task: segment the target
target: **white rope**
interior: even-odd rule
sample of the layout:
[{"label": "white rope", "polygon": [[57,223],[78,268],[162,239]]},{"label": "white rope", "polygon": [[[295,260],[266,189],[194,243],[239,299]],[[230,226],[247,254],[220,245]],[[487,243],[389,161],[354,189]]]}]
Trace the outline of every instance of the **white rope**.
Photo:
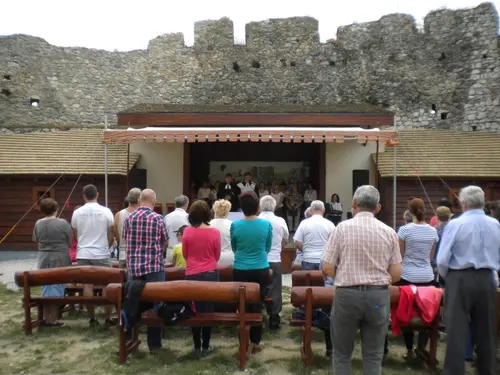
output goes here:
[{"label": "white rope", "polygon": [[94,147],[87,162],[85,167],[79,175],[68,196],[60,212],[59,213],[58,218],[60,218],[70,199],[80,180],[84,173],[88,170],[90,163],[91,157],[94,156],[98,146],[102,144],[102,139],[103,138],[99,137],[97,142]]}]

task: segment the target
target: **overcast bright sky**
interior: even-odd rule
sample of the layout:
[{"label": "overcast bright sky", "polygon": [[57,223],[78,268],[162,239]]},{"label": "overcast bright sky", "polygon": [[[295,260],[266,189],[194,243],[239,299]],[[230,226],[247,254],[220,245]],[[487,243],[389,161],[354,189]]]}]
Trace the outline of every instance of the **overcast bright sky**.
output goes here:
[{"label": "overcast bright sky", "polygon": [[[110,50],[121,50],[146,49],[149,40],[159,35],[172,32],[183,32],[188,46],[193,44],[193,23],[198,20],[217,19],[226,16],[233,19],[237,43],[245,43],[245,23],[272,18],[280,18],[296,16],[312,16],[319,20],[321,41],[335,37],[338,26],[375,20],[386,14],[393,13],[407,13],[413,15],[420,25],[429,11],[444,7],[452,9],[477,6],[482,0],[352,0],[348,1],[332,0],[254,0],[247,1],[211,0],[89,0],[83,1],[61,0],[19,0],[3,2],[1,9],[0,36],[20,33],[42,37],[50,43],[59,46],[78,46]],[[493,1],[499,10],[500,0]]]}]

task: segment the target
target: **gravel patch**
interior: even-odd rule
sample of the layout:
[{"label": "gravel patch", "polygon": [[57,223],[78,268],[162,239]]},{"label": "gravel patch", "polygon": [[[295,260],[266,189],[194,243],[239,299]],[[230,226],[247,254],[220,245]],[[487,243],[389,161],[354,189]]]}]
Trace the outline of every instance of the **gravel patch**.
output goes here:
[{"label": "gravel patch", "polygon": [[6,285],[7,289],[14,291],[19,291],[20,288],[16,286],[14,280],[14,276],[15,272],[36,269],[37,265],[37,258],[30,258],[28,259],[21,259],[5,261],[0,261],[0,282],[5,285]]}]

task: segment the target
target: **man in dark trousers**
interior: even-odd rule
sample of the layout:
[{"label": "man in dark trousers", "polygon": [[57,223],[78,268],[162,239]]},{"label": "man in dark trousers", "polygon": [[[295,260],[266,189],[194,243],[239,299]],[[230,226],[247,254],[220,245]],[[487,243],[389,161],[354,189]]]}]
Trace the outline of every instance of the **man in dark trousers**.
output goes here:
[{"label": "man in dark trousers", "polygon": [[497,336],[497,298],[498,274],[500,259],[500,224],[497,220],[486,215],[484,211],[485,201],[484,191],[476,186],[469,186],[461,190],[459,197],[463,212],[459,218],[450,221],[443,233],[437,258],[437,264],[440,275],[445,279],[445,321],[447,333],[447,344],[443,375],[465,375],[465,361],[461,360],[464,356],[469,328],[469,323],[472,330],[472,335],[477,346],[477,367],[479,375],[490,375],[497,374],[496,346]]},{"label": "man in dark trousers", "polygon": [[238,198],[241,193],[240,188],[233,182],[231,173],[227,173],[225,176],[225,180],[223,184],[220,185],[219,191],[217,197],[219,199],[225,199],[231,201],[231,212],[237,212],[239,208],[239,203]]}]

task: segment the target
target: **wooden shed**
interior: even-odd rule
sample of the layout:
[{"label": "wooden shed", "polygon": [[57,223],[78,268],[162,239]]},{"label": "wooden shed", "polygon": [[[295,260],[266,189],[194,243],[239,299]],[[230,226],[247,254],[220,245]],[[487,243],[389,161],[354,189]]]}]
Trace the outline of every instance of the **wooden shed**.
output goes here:
[{"label": "wooden shed", "polygon": [[[37,201],[45,194],[58,202],[62,213],[61,217],[69,220],[75,207],[83,204],[82,191],[84,185],[91,183],[96,185],[100,193],[99,201],[104,204],[104,146],[102,142],[103,131],[94,129],[52,132],[33,132],[21,134],[1,134],[0,139],[0,178],[2,189],[0,196],[0,240],[11,231],[0,245],[0,249],[20,250],[35,248],[31,240],[33,227],[37,219],[42,217],[37,207]],[[127,175],[139,158],[139,154],[131,153],[129,157],[129,164],[127,168],[127,145],[109,145],[108,150],[108,196],[110,209],[115,212],[120,208],[127,191]]]},{"label": "wooden shed", "polygon": [[[393,153],[396,149],[397,192],[396,197],[396,217],[399,225],[402,220],[402,216],[407,207],[407,201],[409,197],[420,197],[426,202],[427,216],[432,216],[437,204],[440,199],[445,197],[455,201],[455,210],[460,210],[456,197],[462,187],[473,184],[482,187],[485,192],[487,200],[500,200],[500,134],[496,133],[461,131],[415,130],[400,130],[399,135],[399,144],[394,148],[386,148],[384,152],[379,154],[378,163],[379,179],[378,183],[383,207],[380,218],[389,225],[393,224],[392,214],[393,210],[392,198],[393,186]],[[373,155],[374,163],[377,158]]]}]

